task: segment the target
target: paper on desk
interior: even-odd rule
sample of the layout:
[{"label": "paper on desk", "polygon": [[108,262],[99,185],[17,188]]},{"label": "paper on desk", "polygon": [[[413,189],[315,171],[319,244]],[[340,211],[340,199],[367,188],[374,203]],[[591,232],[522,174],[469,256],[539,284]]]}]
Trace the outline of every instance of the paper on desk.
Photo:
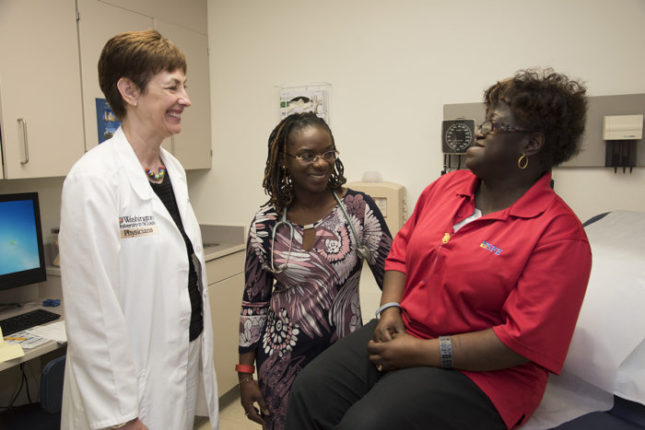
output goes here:
[{"label": "paper on desk", "polygon": [[21,346],[24,349],[32,349],[47,343],[49,340],[36,335],[32,334],[27,330],[23,330],[12,334],[5,339],[6,343],[8,344]]},{"label": "paper on desk", "polygon": [[20,345],[9,344],[5,342],[2,334],[2,330],[0,327],[0,362],[6,361],[24,356],[24,351]]},{"label": "paper on desk", "polygon": [[49,340],[53,340],[59,343],[67,343],[67,338],[65,328],[64,321],[58,321],[56,322],[31,328],[26,331],[33,335],[41,337]]}]

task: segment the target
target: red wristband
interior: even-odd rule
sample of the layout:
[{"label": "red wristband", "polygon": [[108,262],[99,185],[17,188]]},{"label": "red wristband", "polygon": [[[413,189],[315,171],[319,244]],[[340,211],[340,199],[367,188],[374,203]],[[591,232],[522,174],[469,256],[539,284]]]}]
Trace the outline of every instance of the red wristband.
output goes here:
[{"label": "red wristband", "polygon": [[253,374],[256,368],[252,365],[238,364],[236,364],[235,369],[236,372],[241,373],[246,373]]}]

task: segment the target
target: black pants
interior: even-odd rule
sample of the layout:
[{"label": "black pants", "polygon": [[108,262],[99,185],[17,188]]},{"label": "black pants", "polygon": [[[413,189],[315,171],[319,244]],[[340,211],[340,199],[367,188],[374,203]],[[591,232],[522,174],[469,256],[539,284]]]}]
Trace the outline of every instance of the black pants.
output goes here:
[{"label": "black pants", "polygon": [[446,429],[463,430],[506,429],[505,425],[489,398],[468,378],[458,371],[429,367],[417,367],[382,373],[378,372],[368,359],[367,344],[372,337],[377,321],[373,320],[369,324],[334,344],[304,368],[295,381],[290,394],[286,426],[287,430],[335,429],[340,430],[425,430]]}]

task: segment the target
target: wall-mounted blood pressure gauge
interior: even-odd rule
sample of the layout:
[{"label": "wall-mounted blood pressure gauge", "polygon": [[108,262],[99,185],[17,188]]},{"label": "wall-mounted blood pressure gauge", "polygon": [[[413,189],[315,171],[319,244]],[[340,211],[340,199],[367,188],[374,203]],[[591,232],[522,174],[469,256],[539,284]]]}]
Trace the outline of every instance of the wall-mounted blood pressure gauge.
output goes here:
[{"label": "wall-mounted blood pressure gauge", "polygon": [[475,129],[475,124],[474,120],[460,119],[455,120],[445,120],[442,124],[442,152],[446,154],[463,154],[466,150],[474,141]]}]

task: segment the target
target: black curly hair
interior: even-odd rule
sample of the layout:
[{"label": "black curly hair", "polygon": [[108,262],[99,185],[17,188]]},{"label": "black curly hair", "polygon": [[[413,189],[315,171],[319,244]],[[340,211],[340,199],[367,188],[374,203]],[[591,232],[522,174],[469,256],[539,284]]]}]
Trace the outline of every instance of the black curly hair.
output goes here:
[{"label": "black curly hair", "polygon": [[539,156],[546,170],[558,165],[568,160],[579,151],[580,142],[585,126],[587,106],[586,89],[584,85],[548,68],[543,70],[535,69],[526,69],[520,71],[510,78],[496,83],[484,92],[484,101],[487,112],[501,101],[508,105],[519,125],[533,131],[541,131],[546,138]]},{"label": "black curly hair", "polygon": [[[287,171],[283,167],[286,163],[287,146],[293,132],[301,130],[308,126],[320,127],[329,133],[334,149],[336,149],[334,138],[330,128],[324,120],[311,112],[293,114],[283,119],[272,131],[268,140],[268,152],[263,182],[265,193],[270,196],[269,203],[272,203],[279,213],[285,208],[289,207],[293,201],[293,188]],[[333,171],[328,184],[328,188],[333,191],[339,190],[346,181],[344,175],[344,166],[338,157],[335,162]]]}]

